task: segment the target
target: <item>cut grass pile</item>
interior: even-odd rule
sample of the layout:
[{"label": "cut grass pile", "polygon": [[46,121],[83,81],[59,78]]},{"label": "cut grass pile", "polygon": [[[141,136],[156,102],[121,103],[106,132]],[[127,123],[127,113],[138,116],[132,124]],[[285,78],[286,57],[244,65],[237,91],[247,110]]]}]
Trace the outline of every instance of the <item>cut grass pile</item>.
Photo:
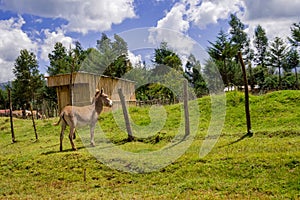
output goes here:
[{"label": "cut grass pile", "polygon": [[[42,121],[37,121],[37,130],[40,138],[36,142],[31,121],[14,119],[16,143],[11,143],[10,127],[8,118],[0,118],[0,199],[177,199],[300,199],[300,91],[280,91],[260,96],[250,96],[250,106],[254,136],[239,140],[246,132],[243,94],[238,92],[231,92],[226,95],[226,112],[225,123],[220,137],[213,149],[205,158],[199,158],[199,152],[210,123],[210,97],[204,97],[196,101],[200,111],[199,120],[199,127],[191,145],[184,154],[170,164],[156,171],[142,174],[125,172],[112,169],[95,158],[90,152],[93,147],[86,147],[78,137],[75,141],[79,151],[72,151],[67,136],[64,141],[64,151],[59,153],[59,136],[60,128],[51,125],[58,119],[50,119]],[[101,138],[95,139],[98,147],[105,137],[116,146],[124,151],[142,155],[148,152],[155,152],[169,144],[177,133],[182,120],[181,111],[182,105],[164,106],[165,120],[158,132],[144,133],[152,136],[137,139],[133,142],[126,143],[127,134],[123,125],[119,126],[116,117],[121,113],[103,113],[99,119],[98,136],[100,127],[103,133]],[[129,109],[130,116],[137,126],[134,135],[143,130],[141,127],[150,125],[155,119],[150,117],[149,113],[154,112],[149,107],[143,108],[134,107]],[[83,141],[89,136],[88,130],[77,130]],[[153,132],[158,127],[152,126]]]}]

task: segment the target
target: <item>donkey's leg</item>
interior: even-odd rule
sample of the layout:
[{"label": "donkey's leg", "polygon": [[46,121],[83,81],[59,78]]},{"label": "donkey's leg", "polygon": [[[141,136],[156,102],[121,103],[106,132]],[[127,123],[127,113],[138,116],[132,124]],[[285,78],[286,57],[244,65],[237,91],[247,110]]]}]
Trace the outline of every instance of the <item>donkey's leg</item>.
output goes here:
[{"label": "donkey's leg", "polygon": [[63,145],[62,142],[63,144],[64,132],[66,128],[66,125],[63,121],[61,126],[60,141],[60,151],[64,150],[63,149]]},{"label": "donkey's leg", "polygon": [[91,146],[95,146],[94,138],[94,134],[95,124],[94,123],[90,125],[90,142]]},{"label": "donkey's leg", "polygon": [[75,127],[72,127],[71,125],[70,130],[69,137],[71,145],[73,150],[77,150],[73,141],[73,139],[75,132]]}]

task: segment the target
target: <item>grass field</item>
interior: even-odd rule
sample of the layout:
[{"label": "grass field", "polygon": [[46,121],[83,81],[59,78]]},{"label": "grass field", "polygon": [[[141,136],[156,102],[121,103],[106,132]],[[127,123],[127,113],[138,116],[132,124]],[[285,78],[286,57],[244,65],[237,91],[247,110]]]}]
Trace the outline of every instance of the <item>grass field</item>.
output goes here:
[{"label": "grass field", "polygon": [[[248,137],[239,141],[246,131],[243,94],[238,92],[227,93],[226,117],[221,136],[211,152],[204,158],[199,158],[199,152],[209,126],[210,116],[210,98],[206,97],[196,100],[200,110],[199,127],[191,145],[182,156],[165,167],[151,173],[132,173],[120,171],[109,167],[98,160],[90,152],[93,147],[86,147],[78,137],[75,142],[79,150],[73,152],[66,136],[64,142],[64,151],[59,153],[59,137],[60,127],[51,126],[58,118],[41,121],[37,121],[38,141],[36,141],[31,121],[14,119],[15,133],[17,142],[12,145],[9,118],[0,118],[0,199],[300,199],[300,91],[279,91],[260,96],[250,96],[253,137]],[[152,137],[125,143],[127,136],[124,129],[120,129],[112,113],[103,113],[99,119],[99,124],[104,133],[104,136],[124,151],[135,153],[153,152],[162,148],[170,142],[178,132],[181,119],[180,109],[182,105],[164,106],[166,114],[166,120],[161,130]],[[150,125],[151,121],[149,108],[130,108],[130,115],[135,124],[142,126]],[[88,136],[88,130],[81,131]],[[96,140],[97,145],[104,141]],[[84,141],[85,136],[80,133]]]}]

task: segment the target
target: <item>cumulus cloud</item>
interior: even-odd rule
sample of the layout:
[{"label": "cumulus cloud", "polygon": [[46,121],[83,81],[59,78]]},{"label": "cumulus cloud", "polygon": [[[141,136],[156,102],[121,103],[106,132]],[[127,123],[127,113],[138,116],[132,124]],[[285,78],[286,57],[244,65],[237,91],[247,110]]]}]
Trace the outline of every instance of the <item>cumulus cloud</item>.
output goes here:
[{"label": "cumulus cloud", "polygon": [[280,37],[284,39],[290,35],[290,28],[293,23],[298,23],[300,20],[299,14],[300,6],[300,1],[271,0],[267,1],[261,0],[254,1],[244,1],[244,12],[239,14],[239,16],[243,22],[249,26],[247,30],[249,35],[253,38],[254,31],[258,24],[262,26],[266,31],[267,36],[271,41],[276,36]]},{"label": "cumulus cloud", "polygon": [[50,30],[46,29],[42,31],[45,36],[45,38],[40,48],[41,48],[41,53],[40,58],[47,62],[48,58],[48,54],[51,53],[54,48],[55,44],[55,43],[60,42],[67,48],[71,47],[72,48],[74,47],[73,43],[73,39],[71,37],[65,36],[65,35],[63,31],[64,30],[58,29],[56,31],[50,32]]},{"label": "cumulus cloud", "polygon": [[165,17],[157,22],[157,26],[149,29],[149,33],[150,33],[148,38],[149,42],[158,46],[162,42],[167,42],[169,46],[179,53],[184,54],[189,54],[193,46],[194,42],[190,38],[186,36],[189,29],[190,28],[189,23],[186,19],[186,6],[182,3],[176,3],[172,8],[166,15]]},{"label": "cumulus cloud", "polygon": [[249,1],[249,0],[244,2],[246,7],[245,14],[245,18],[249,20],[265,19],[292,18],[297,17],[299,20],[299,17],[300,1],[296,1],[276,0],[269,0],[267,1],[263,0]]},{"label": "cumulus cloud", "polygon": [[4,10],[8,10],[17,12],[21,14],[30,14],[43,17],[54,18],[61,18],[65,19],[69,22],[65,27],[68,31],[79,32],[84,34],[90,31],[102,31],[109,30],[113,24],[120,24],[124,19],[128,18],[132,18],[136,17],[133,4],[134,0],[113,0],[115,1],[107,0],[88,0],[84,1],[78,0],[47,0],[49,1],[31,0],[22,1],[16,0],[2,0],[0,3],[0,8]]},{"label": "cumulus cloud", "polygon": [[154,27],[156,28],[150,28],[149,31],[149,36],[148,38],[149,42],[159,47],[160,43],[163,42],[167,42],[168,46],[175,52],[179,54],[184,54],[189,55],[192,51],[195,44],[195,41],[193,40],[188,36],[187,35],[177,31],[171,30],[173,29],[158,28]]},{"label": "cumulus cloud", "polygon": [[142,57],[139,53],[139,55],[136,55],[130,51],[128,51],[128,58],[133,66],[134,67],[138,66],[142,64]]},{"label": "cumulus cloud", "polygon": [[205,29],[208,24],[217,24],[219,20],[223,20],[228,18],[231,13],[235,13],[241,10],[242,2],[241,0],[217,0],[213,1],[207,0],[199,1],[201,0],[187,0],[183,2],[188,5],[189,5],[187,10],[186,11],[190,22],[203,29],[204,27]]},{"label": "cumulus cloud", "polygon": [[165,17],[157,22],[157,28],[165,28],[175,30],[173,31],[186,32],[189,28],[189,22],[185,19],[185,15],[186,9],[184,4],[178,3],[174,5],[170,11],[170,12],[167,13]]},{"label": "cumulus cloud", "polygon": [[11,18],[7,20],[0,20],[0,36],[1,34],[0,43],[0,82],[4,82],[13,79],[14,77],[12,70],[14,66],[15,59],[19,56],[21,50],[26,49],[35,53],[36,55],[38,47],[36,43],[32,41],[26,33],[22,31],[22,27],[25,23],[24,19],[19,16],[19,18]]}]

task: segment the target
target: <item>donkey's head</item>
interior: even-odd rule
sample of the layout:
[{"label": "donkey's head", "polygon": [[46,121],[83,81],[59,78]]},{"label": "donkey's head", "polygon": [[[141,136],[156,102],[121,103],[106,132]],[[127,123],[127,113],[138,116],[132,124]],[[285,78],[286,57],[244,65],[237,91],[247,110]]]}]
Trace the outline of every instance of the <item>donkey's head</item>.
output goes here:
[{"label": "donkey's head", "polygon": [[104,106],[103,105],[111,107],[113,105],[113,101],[107,97],[109,96],[103,92],[103,87],[100,92],[97,88],[96,91],[95,98],[95,102],[96,106],[100,105]]}]

